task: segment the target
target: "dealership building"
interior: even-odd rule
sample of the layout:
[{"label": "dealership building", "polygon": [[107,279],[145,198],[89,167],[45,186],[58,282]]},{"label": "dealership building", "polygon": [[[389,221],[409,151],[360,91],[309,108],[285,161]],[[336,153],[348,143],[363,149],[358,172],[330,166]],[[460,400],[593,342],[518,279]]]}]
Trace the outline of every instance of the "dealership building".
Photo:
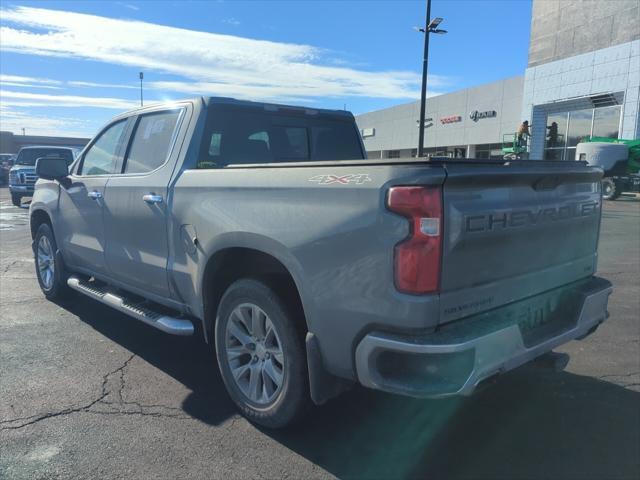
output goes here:
[{"label": "dealership building", "polygon": [[[529,147],[529,158],[574,160],[576,144],[585,136],[601,136],[632,139],[640,137],[640,3],[636,0],[619,0],[614,2],[561,0],[533,0],[528,65],[522,77],[516,77],[427,99],[425,119],[425,152],[429,154],[478,158],[502,158],[502,140],[510,141],[522,119],[529,119],[532,135]],[[356,119],[370,158],[391,158],[416,155],[418,138],[419,101],[358,115]]]}]

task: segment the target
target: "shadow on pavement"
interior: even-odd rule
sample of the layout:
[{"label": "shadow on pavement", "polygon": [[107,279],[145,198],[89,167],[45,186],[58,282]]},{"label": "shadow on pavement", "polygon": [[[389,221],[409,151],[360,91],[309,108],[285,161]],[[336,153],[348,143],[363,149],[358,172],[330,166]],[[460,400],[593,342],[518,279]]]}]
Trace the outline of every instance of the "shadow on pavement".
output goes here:
[{"label": "shadow on pavement", "polygon": [[60,305],[95,330],[180,382],[192,391],[181,407],[186,413],[208,424],[217,425],[237,413],[234,405],[227,395],[218,370],[214,352],[202,339],[200,335],[181,337],[168,335],[133,319],[91,299],[80,295],[72,295],[73,300]]},{"label": "shadow on pavement", "polygon": [[445,400],[416,400],[357,389],[335,400],[312,415],[294,431],[268,433],[285,445],[340,478],[426,478],[430,479],[487,478],[521,479],[525,478],[584,479],[640,478],[640,393],[589,377],[540,370],[533,367],[524,367],[500,378],[492,385],[470,397]]},{"label": "shadow on pavement", "polygon": [[[500,378],[494,383],[471,397],[446,400],[417,400],[356,388],[322,407],[314,409],[302,423],[286,431],[261,431],[339,478],[475,478],[522,478],[603,479],[640,477],[640,393],[597,379],[564,372],[557,373],[533,367],[523,367]],[[187,386],[193,392],[181,406],[186,413],[208,424],[217,425],[236,413],[219,376],[213,352],[197,337],[173,337],[154,330],[89,299],[80,297],[64,307],[99,332]]]}]

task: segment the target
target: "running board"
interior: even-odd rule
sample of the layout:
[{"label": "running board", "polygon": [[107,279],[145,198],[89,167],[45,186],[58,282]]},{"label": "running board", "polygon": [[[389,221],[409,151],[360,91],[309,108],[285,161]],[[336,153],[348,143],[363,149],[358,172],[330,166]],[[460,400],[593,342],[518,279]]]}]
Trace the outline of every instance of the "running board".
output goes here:
[{"label": "running board", "polygon": [[176,318],[159,313],[139,304],[135,304],[124,297],[115,294],[106,287],[94,285],[90,282],[79,278],[75,276],[71,276],[67,281],[69,287],[85,295],[101,302],[117,310],[149,325],[169,334],[185,336],[193,335],[194,331],[193,323],[189,320]]}]

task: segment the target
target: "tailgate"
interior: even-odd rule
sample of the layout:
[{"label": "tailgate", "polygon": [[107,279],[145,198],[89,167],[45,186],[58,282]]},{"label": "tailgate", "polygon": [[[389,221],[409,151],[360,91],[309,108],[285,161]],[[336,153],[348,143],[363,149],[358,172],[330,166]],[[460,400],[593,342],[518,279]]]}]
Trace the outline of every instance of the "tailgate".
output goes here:
[{"label": "tailgate", "polygon": [[491,309],[595,274],[601,208],[600,181],[602,170],[577,162],[556,162],[526,161],[501,164],[446,164],[447,176],[444,186],[444,232],[441,283],[441,321],[446,322]]}]

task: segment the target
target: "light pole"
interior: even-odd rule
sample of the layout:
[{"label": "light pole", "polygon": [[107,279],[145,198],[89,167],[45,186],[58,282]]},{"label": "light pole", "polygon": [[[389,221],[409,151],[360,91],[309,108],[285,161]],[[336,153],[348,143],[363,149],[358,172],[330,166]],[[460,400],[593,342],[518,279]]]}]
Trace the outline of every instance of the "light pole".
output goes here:
[{"label": "light pole", "polygon": [[426,97],[428,61],[429,33],[444,34],[448,32],[446,30],[442,30],[437,28],[439,24],[443,21],[443,18],[437,17],[432,20],[430,19],[431,11],[431,0],[427,0],[427,4],[425,28],[413,27],[418,31],[424,33],[424,43],[423,66],[421,93],[421,99],[419,125],[419,143],[417,153],[418,157],[424,157],[424,138]]},{"label": "light pole", "polygon": [[142,70],[140,73],[139,71],[140,87],[140,106],[143,106],[143,90],[142,83],[144,76]]}]

